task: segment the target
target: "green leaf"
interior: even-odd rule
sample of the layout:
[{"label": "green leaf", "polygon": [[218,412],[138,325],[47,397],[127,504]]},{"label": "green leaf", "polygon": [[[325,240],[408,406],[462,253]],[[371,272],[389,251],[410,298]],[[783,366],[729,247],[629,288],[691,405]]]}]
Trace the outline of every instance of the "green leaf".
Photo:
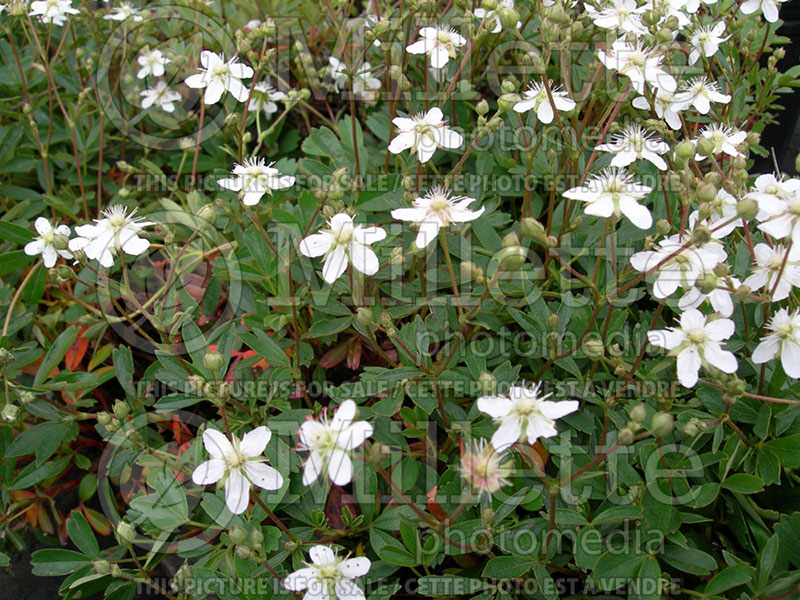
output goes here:
[{"label": "green leaf", "polygon": [[133,382],[134,366],[131,350],[128,346],[121,345],[113,349],[112,356],[113,364],[116,377],[128,397],[136,397],[136,392]]},{"label": "green leaf", "polygon": [[768,581],[776,562],[779,551],[779,538],[777,533],[771,536],[759,554],[758,565],[758,571],[757,580],[759,589],[763,589]]},{"label": "green leaf", "polygon": [[91,559],[76,551],[59,549],[46,549],[37,551],[32,554],[31,561],[33,567],[32,571],[34,575],[43,576],[60,576],[67,575],[84,566],[90,563]]},{"label": "green leaf", "polygon": [[722,488],[741,494],[751,494],[761,492],[764,488],[763,481],[757,476],[744,473],[737,473],[730,476],[721,484]]},{"label": "green leaf", "polygon": [[313,338],[335,334],[348,328],[351,324],[353,320],[352,317],[340,317],[340,318],[321,320],[316,320],[309,330],[304,334],[303,338]]},{"label": "green leaf", "polygon": [[48,351],[41,364],[33,381],[33,385],[36,386],[45,381],[55,368],[60,364],[69,348],[71,347],[77,337],[79,330],[79,326],[70,326],[61,333],[56,339]]},{"label": "green leaf", "polygon": [[15,251],[7,252],[1,255],[0,256],[0,276],[19,271],[27,264],[33,261],[33,257],[29,256],[22,250],[17,250]]},{"label": "green leaf", "polygon": [[99,558],[100,554],[99,546],[90,525],[84,515],[79,510],[73,510],[66,522],[66,527],[70,540],[86,555],[93,558]]},{"label": "green leaf", "polygon": [[746,584],[751,580],[753,572],[753,568],[746,564],[742,563],[728,567],[717,573],[707,585],[704,591],[707,594],[719,594],[735,587]]},{"label": "green leaf", "polygon": [[55,452],[71,427],[70,423],[62,422],[46,422],[29,427],[18,436],[7,450],[7,455],[13,457],[36,453],[37,459],[37,464],[41,464]]},{"label": "green leaf", "polygon": [[629,593],[628,598],[631,600],[657,600],[661,598],[661,569],[656,557],[648,556],[641,565],[636,576],[631,582],[629,586]]},{"label": "green leaf", "polygon": [[25,244],[33,239],[35,235],[33,231],[24,227],[5,221],[0,220],[0,239],[16,244]]},{"label": "green leaf", "polygon": [[661,555],[665,562],[677,569],[696,575],[707,575],[717,568],[717,562],[712,556],[696,548],[685,548],[675,545],[669,545]]},{"label": "green leaf", "polygon": [[643,563],[648,559],[647,555],[641,553],[634,547],[627,545],[622,547],[609,550],[599,557],[593,571],[593,579],[596,586],[605,591],[613,591],[625,585],[639,574]]},{"label": "green leaf", "polygon": [[488,577],[496,579],[508,579],[520,577],[528,571],[535,565],[531,558],[520,556],[512,555],[510,556],[501,556],[490,559],[487,563],[482,573],[483,577]]},{"label": "green leaf", "polygon": [[800,433],[768,441],[762,447],[770,450],[777,456],[784,467],[791,468],[800,468]]},{"label": "green leaf", "polygon": [[269,364],[289,367],[290,363],[289,359],[280,347],[265,332],[254,329],[252,333],[240,333],[239,335],[242,340],[250,348],[265,359]]}]

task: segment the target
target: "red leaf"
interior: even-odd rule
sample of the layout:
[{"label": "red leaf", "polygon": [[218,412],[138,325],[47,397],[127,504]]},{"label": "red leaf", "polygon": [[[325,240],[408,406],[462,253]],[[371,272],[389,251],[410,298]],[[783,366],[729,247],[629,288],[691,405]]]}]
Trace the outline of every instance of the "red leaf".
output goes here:
[{"label": "red leaf", "polygon": [[357,370],[360,365],[362,354],[362,343],[360,338],[355,338],[348,349],[347,356],[347,367],[352,370]]},{"label": "red leaf", "polygon": [[82,326],[74,343],[67,351],[65,357],[65,366],[71,371],[76,371],[80,364],[89,346],[89,340],[82,337],[82,334],[88,329],[87,325]]},{"label": "red leaf", "polygon": [[435,499],[436,492],[438,486],[434,486],[426,495],[428,499],[427,506],[429,511],[438,521],[443,522],[448,518],[448,515],[441,506]]}]

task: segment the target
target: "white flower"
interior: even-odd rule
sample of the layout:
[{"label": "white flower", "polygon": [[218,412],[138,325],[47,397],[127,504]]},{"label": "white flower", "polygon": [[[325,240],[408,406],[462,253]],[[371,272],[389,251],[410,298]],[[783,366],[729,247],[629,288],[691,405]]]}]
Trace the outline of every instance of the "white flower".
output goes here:
[{"label": "white flower", "polygon": [[442,26],[437,26],[433,27],[422,27],[419,32],[421,39],[407,47],[406,51],[412,54],[427,54],[430,59],[430,65],[438,69],[444,67],[448,62],[450,58],[456,58],[456,48],[465,45],[467,40],[451,28]]},{"label": "white flower", "polygon": [[687,62],[691,65],[695,64],[702,56],[709,58],[713,56],[718,52],[720,44],[729,39],[730,36],[723,36],[725,29],[725,22],[719,22],[712,26],[699,26],[691,35],[689,40],[692,48]]},{"label": "white flower", "polygon": [[644,94],[645,82],[654,88],[663,89],[668,92],[674,92],[677,88],[677,83],[673,76],[666,72],[661,65],[663,56],[656,54],[654,50],[646,48],[638,40],[635,45],[627,43],[624,39],[617,39],[608,51],[598,50],[598,57],[606,68],[617,71],[630,79],[632,87],[640,94]]},{"label": "white flower", "polygon": [[758,203],[759,211],[757,218],[761,221],[780,214],[785,210],[786,204],[800,197],[800,179],[786,179],[780,178],[773,174],[762,174],[756,178],[753,188],[743,197],[754,200]]},{"label": "white flower", "polygon": [[263,157],[245,159],[243,165],[235,164],[231,173],[237,177],[219,179],[217,183],[222,187],[231,191],[239,192],[243,205],[252,206],[257,204],[266,192],[272,195],[272,190],[285,189],[295,184],[295,176],[281,175],[278,169],[273,167],[274,161],[266,165]]},{"label": "white flower", "polygon": [[137,62],[141,67],[137,73],[137,79],[143,79],[150,75],[157,77],[165,75],[165,66],[172,61],[164,56],[160,50],[154,49],[142,54],[137,58]]},{"label": "white flower", "polygon": [[792,242],[796,248],[800,248],[800,180],[794,179],[786,181],[778,181],[772,175],[758,177],[755,186],[759,186],[758,178],[765,177],[771,178],[773,182],[762,182],[763,192],[750,192],[746,197],[757,199],[759,210],[757,217],[759,221],[758,228],[765,233],[777,239],[791,238]]},{"label": "white flower", "polygon": [[[499,33],[502,29],[502,23],[497,10],[487,10],[482,7],[474,9],[473,13],[476,18],[483,20],[485,19],[486,27],[491,33]],[[515,5],[513,0],[500,0],[500,6],[506,8],[514,9]],[[522,23],[518,20],[515,26],[518,30],[521,27]]]},{"label": "white flower", "polygon": [[[678,130],[681,128],[681,121],[679,113],[688,107],[686,103],[685,99],[671,92],[664,91],[660,87],[656,92],[653,107],[658,117],[664,120],[671,129]],[[647,99],[642,96],[633,99],[632,104],[636,109],[649,110],[650,106]]]},{"label": "white flower", "polygon": [[149,88],[139,92],[143,99],[141,105],[143,109],[147,109],[155,103],[163,110],[170,113],[175,111],[175,107],[174,103],[181,99],[181,94],[171,89],[164,80],[159,80],[154,88]]},{"label": "white flower", "polygon": [[685,102],[686,106],[692,106],[700,113],[704,115],[710,111],[710,103],[713,102],[726,104],[730,102],[731,96],[726,94],[722,94],[719,90],[719,85],[715,82],[711,82],[704,76],[700,76],[692,79],[682,85],[678,97]]},{"label": "white flower", "polygon": [[613,135],[610,143],[598,145],[597,150],[615,153],[614,157],[610,163],[612,167],[625,167],[638,160],[646,159],[660,170],[667,170],[667,163],[659,156],[669,151],[669,145],[662,141],[659,137],[645,129],[640,125],[627,126],[621,133]]},{"label": "white flower", "polygon": [[[716,239],[721,239],[727,236],[737,227],[742,226],[742,219],[738,218],[737,203],[736,199],[724,189],[720,188],[712,202],[708,203],[712,211],[708,217],[704,220],[704,224],[711,232],[712,237]],[[700,212],[696,210],[689,214],[689,222],[690,228],[694,229],[695,225],[699,219]]]},{"label": "white flower", "polygon": [[532,109],[535,110],[537,117],[542,123],[547,124],[552,123],[554,116],[554,108],[561,111],[569,111],[575,108],[576,104],[573,100],[569,98],[566,91],[562,91],[557,88],[551,90],[553,101],[553,105],[550,104],[546,89],[542,83],[533,81],[529,85],[529,89],[523,93],[524,98],[518,102],[513,107],[514,111],[520,113],[524,113]]},{"label": "white flower", "polygon": [[[381,88],[381,81],[371,75],[372,67],[369,62],[363,62],[353,75],[353,94],[357,97],[367,100],[371,100],[375,98],[375,91]],[[350,90],[350,76],[345,64],[331,55],[329,62],[332,68],[331,74],[337,91],[346,90]]]},{"label": "white flower", "polygon": [[50,268],[54,266],[59,255],[70,260],[73,256],[66,248],[70,232],[69,226],[63,225],[52,225],[50,221],[43,217],[38,217],[34,223],[34,227],[39,236],[25,245],[24,250],[25,254],[31,256],[42,255],[43,263],[46,268]]},{"label": "white flower", "polygon": [[[770,295],[773,301],[779,301],[788,297],[793,287],[800,287],[800,248],[793,245],[790,251],[780,244],[772,248],[764,243],[760,243],[753,247],[757,266],[751,275],[745,279],[744,284],[754,290],[765,289],[767,295]],[[777,278],[780,273],[780,279]]]},{"label": "white flower", "polygon": [[107,268],[113,266],[113,254],[121,251],[131,255],[140,255],[148,250],[150,243],[147,239],[139,237],[138,233],[146,226],[153,225],[153,222],[144,221],[142,217],[135,217],[136,207],[127,215],[127,209],[121,205],[114,205],[101,212],[103,219],[95,219],[95,224],[88,224],[76,227],[75,232],[78,237],[71,239],[68,246],[73,253],[79,250],[83,251],[89,260],[98,260],[101,265]]},{"label": "white flower", "polygon": [[780,308],[773,317],[767,327],[772,332],[763,338],[752,354],[752,361],[757,364],[762,364],[779,356],[784,372],[789,376],[796,379],[800,378],[800,308],[790,314],[787,308]]},{"label": "white flower", "polygon": [[139,10],[133,7],[127,2],[123,2],[115,7],[113,12],[104,16],[104,20],[112,20],[120,22],[132,17],[135,22],[139,22],[143,20],[143,17],[139,14]]},{"label": "white flower", "polygon": [[399,117],[394,118],[393,121],[399,133],[393,138],[388,148],[391,153],[398,154],[410,148],[412,152],[417,152],[419,161],[423,163],[428,161],[439,147],[451,149],[459,148],[463,142],[463,137],[455,131],[446,127],[442,111],[437,107],[432,107],[425,115],[419,114],[413,115],[409,118]]},{"label": "white flower", "polygon": [[722,349],[721,342],[731,337],[735,330],[734,321],[723,318],[708,322],[705,316],[696,309],[689,309],[682,314],[679,327],[672,327],[665,330],[648,331],[648,339],[651,344],[668,349],[671,356],[677,356],[677,371],[678,379],[683,386],[691,388],[697,383],[700,366],[713,366],[728,374],[735,373],[738,367],[737,360],[733,353]]},{"label": "white flower", "polygon": [[777,22],[779,15],[778,3],[786,2],[786,0],[747,0],[741,5],[740,9],[743,14],[749,15],[761,10],[766,21],[772,23]]},{"label": "white flower", "polygon": [[329,600],[332,595],[340,600],[364,600],[365,596],[363,591],[359,588],[353,579],[366,575],[372,563],[364,556],[345,559],[338,558],[334,552],[328,547],[320,545],[315,545],[308,551],[312,563],[303,563],[307,566],[293,572],[284,580],[283,585],[290,591],[308,590],[302,600]]},{"label": "white flower", "polygon": [[266,463],[263,453],[271,437],[271,431],[263,425],[245,434],[241,441],[234,435],[232,444],[224,434],[214,429],[205,429],[202,437],[204,446],[211,458],[197,467],[192,474],[192,481],[198,485],[212,484],[224,479],[225,500],[230,513],[240,514],[245,511],[249,503],[251,484],[266,490],[277,490],[283,486],[283,478],[279,472]]},{"label": "white flower", "polygon": [[[678,305],[680,309],[684,311],[691,308],[699,308],[704,302],[708,301],[714,310],[724,317],[729,317],[733,314],[734,308],[734,304],[731,290],[735,290],[742,284],[736,277],[729,277],[726,282],[717,280],[718,287],[707,293],[705,293],[699,288],[695,286],[689,289],[680,299]],[[710,273],[706,277],[713,277]]]},{"label": "white flower", "polygon": [[553,394],[539,396],[541,384],[537,384],[529,388],[522,385],[512,385],[507,395],[485,396],[477,400],[478,410],[492,417],[499,426],[493,435],[491,441],[493,447],[498,451],[504,450],[526,436],[529,444],[533,444],[540,438],[548,438],[557,435],[555,420],[576,411],[580,404],[576,401],[566,401],[556,402],[545,400]]},{"label": "white flower", "polygon": [[310,485],[326,470],[329,478],[335,485],[344,486],[353,479],[353,467],[350,453],[373,434],[373,426],[366,421],[353,422],[357,408],[353,400],[345,400],[334,413],[333,417],[329,423],[325,412],[320,421],[308,420],[301,425],[299,432],[301,449],[309,451],[309,455],[304,466],[302,481],[304,485]]},{"label": "white flower", "polygon": [[276,103],[282,100],[286,97],[285,93],[277,90],[265,82],[259,82],[254,85],[253,93],[248,105],[248,112],[263,111],[268,118],[276,112],[278,108]]},{"label": "white flower", "polygon": [[368,246],[387,237],[385,231],[379,227],[365,227],[361,225],[354,225],[353,218],[345,213],[338,213],[328,221],[329,228],[304,238],[299,245],[300,252],[307,257],[317,257],[325,255],[322,276],[327,283],[333,284],[345,270],[349,261],[355,269],[366,275],[372,276],[378,271],[380,264],[376,254]]},{"label": "white flower", "polygon": [[28,13],[30,17],[39,17],[42,23],[46,24],[51,23],[57,26],[63,26],[66,21],[68,14],[79,14],[80,11],[71,6],[71,0],[37,0],[30,3],[31,11]]},{"label": "white flower", "polygon": [[586,13],[597,27],[610,30],[615,30],[621,33],[630,32],[639,35],[647,34],[649,30],[642,24],[641,17],[647,8],[646,6],[638,7],[636,0],[613,0],[607,5],[602,5],[600,10],[589,4],[584,4]]},{"label": "white flower", "polygon": [[562,195],[569,199],[588,203],[585,209],[586,214],[607,218],[613,215],[618,216],[623,213],[637,228],[646,229],[652,226],[652,215],[647,207],[640,205],[638,201],[644,199],[653,189],[633,180],[633,176],[624,169],[609,168],[594,176],[581,187],[575,187],[565,191]]},{"label": "white flower", "polygon": [[224,55],[205,50],[200,54],[201,67],[200,72],[187,77],[185,82],[189,87],[198,89],[205,88],[204,103],[208,105],[217,103],[225,91],[229,92],[237,101],[242,102],[247,100],[249,89],[240,80],[251,78],[254,74],[253,69],[245,64],[237,62],[235,56],[226,62]]},{"label": "white flower", "polygon": [[482,215],[485,209],[482,207],[476,211],[469,209],[469,205],[477,200],[473,198],[462,196],[451,196],[451,191],[445,188],[433,187],[426,195],[415,199],[412,207],[396,209],[391,212],[393,218],[418,224],[419,229],[416,241],[417,248],[424,248],[434,240],[442,227],[447,227],[452,224],[473,221]]},{"label": "white flower", "polygon": [[[714,143],[712,154],[716,155],[722,153],[724,153],[732,157],[742,156],[736,147],[747,139],[747,133],[743,131],[735,131],[731,128],[716,124],[712,124],[704,127],[699,136],[694,142],[697,143],[702,137],[710,140]],[[705,159],[706,157],[698,153],[695,157],[696,162]]]},{"label": "white flower", "polygon": [[464,449],[462,455],[459,470],[463,478],[468,481],[470,485],[480,493],[489,496],[495,493],[505,486],[511,484],[507,478],[511,471],[512,461],[505,461],[506,457],[503,452],[498,452],[491,444],[487,444],[486,439],[480,439]]},{"label": "white flower", "polygon": [[653,295],[657,298],[661,299],[669,297],[681,286],[687,289],[692,287],[700,275],[712,271],[717,264],[726,260],[728,256],[721,243],[713,240],[701,246],[691,246],[681,249],[685,244],[678,233],[661,241],[656,250],[639,252],[632,255],[630,261],[633,268],[640,272],[647,272],[657,267],[658,274],[653,286]]}]

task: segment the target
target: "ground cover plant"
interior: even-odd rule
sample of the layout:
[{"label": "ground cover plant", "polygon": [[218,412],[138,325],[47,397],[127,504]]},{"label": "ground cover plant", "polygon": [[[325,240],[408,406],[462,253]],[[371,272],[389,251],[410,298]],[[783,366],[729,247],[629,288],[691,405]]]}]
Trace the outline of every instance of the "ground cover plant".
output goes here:
[{"label": "ground cover plant", "polygon": [[0,567],[31,548],[34,575],[60,578],[61,598],[385,600],[392,598],[633,598],[772,599],[800,597],[800,178],[754,166],[772,158],[759,133],[780,120],[781,97],[797,87],[800,66],[777,70],[785,53],[776,0],[533,0],[396,0],[106,2],[40,0],[7,2],[0,10],[0,245],[0,360],[4,392],[0,430]]}]

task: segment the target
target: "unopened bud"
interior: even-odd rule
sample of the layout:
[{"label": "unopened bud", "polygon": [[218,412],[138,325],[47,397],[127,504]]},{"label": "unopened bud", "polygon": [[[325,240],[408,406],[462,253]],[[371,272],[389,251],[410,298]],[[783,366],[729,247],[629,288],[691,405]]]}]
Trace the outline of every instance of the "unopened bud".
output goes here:
[{"label": "unopened bud", "polygon": [[203,359],[204,366],[211,371],[215,372],[222,368],[225,364],[225,360],[221,353],[217,351],[207,351]]},{"label": "unopened bud", "polygon": [[644,404],[639,403],[632,408],[630,412],[630,417],[633,422],[638,423],[643,423],[645,419],[647,414],[647,410]]},{"label": "unopened bud", "polygon": [[622,446],[626,446],[631,444],[634,440],[634,434],[631,429],[627,427],[619,430],[617,439],[618,443]]},{"label": "unopened bud", "polygon": [[674,430],[674,418],[672,414],[664,412],[658,412],[653,418],[651,430],[656,437],[661,438],[668,436]]},{"label": "unopened bud", "polygon": [[605,352],[604,343],[599,339],[589,339],[584,342],[583,347],[584,352],[587,358],[594,361],[602,359]]},{"label": "unopened bud", "polygon": [[758,213],[759,209],[757,201],[751,198],[743,198],[737,202],[737,216],[747,221],[754,219]]},{"label": "unopened bud", "polygon": [[482,372],[479,377],[478,381],[479,393],[483,396],[490,396],[495,394],[497,387],[497,380],[494,375],[488,372]]},{"label": "unopened bud", "polygon": [[131,543],[136,539],[136,533],[134,525],[131,524],[126,521],[122,520],[116,525],[116,533],[120,541]]}]

